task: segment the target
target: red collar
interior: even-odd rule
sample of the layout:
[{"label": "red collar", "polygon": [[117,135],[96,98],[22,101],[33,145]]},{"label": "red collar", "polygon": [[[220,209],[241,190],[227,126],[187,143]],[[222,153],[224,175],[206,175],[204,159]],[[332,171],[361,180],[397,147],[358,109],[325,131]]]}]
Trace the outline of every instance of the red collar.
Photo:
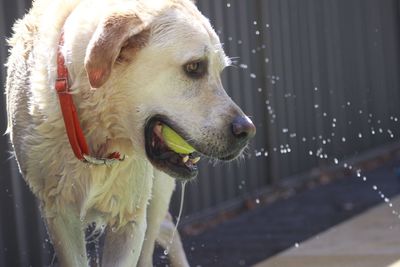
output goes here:
[{"label": "red collar", "polygon": [[60,38],[57,55],[57,78],[55,84],[55,88],[59,98],[61,110],[63,117],[67,134],[72,150],[77,158],[82,161],[98,165],[109,165],[117,161],[122,161],[125,157],[121,157],[120,152],[113,152],[106,158],[98,158],[90,156],[89,149],[81,127],[75,105],[73,100],[68,81],[68,70],[65,64],[65,59],[60,50],[64,43],[63,32]]}]

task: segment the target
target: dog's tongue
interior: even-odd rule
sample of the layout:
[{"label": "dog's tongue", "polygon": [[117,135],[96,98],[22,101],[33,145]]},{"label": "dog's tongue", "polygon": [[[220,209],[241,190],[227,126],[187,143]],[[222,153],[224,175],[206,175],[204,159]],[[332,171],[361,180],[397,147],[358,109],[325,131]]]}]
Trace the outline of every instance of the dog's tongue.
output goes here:
[{"label": "dog's tongue", "polygon": [[181,154],[189,154],[195,152],[196,150],[190,145],[178,134],[172,129],[166,125],[163,125],[162,128],[161,133],[164,141],[169,148],[175,152]]}]

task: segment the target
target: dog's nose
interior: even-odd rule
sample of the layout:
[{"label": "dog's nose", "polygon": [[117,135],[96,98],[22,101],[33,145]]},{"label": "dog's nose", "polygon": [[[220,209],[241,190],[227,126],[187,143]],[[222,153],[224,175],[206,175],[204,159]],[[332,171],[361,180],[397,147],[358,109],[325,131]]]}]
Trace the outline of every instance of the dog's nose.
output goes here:
[{"label": "dog's nose", "polygon": [[256,132],[256,128],[254,124],[252,122],[249,117],[245,116],[236,116],[232,122],[232,132],[234,136],[238,139],[249,139],[255,136]]}]

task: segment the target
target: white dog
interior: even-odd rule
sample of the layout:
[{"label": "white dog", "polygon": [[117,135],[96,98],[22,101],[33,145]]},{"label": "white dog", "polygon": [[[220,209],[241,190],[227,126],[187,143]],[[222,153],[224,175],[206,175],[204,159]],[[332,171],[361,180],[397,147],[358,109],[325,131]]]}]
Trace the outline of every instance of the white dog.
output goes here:
[{"label": "white dog", "polygon": [[[224,91],[219,74],[230,63],[223,51],[218,37],[207,20],[190,0],[37,0],[27,15],[13,26],[15,32],[10,41],[10,56],[8,60],[7,95],[8,129],[20,170],[33,192],[42,204],[41,209],[61,266],[88,266],[84,229],[94,221],[99,228],[105,226],[105,243],[101,262],[102,266],[151,266],[154,242],[159,234],[160,225],[165,217],[175,182],[172,177],[187,181],[197,175],[197,162],[201,156],[230,160],[238,156],[255,133],[255,127]],[[179,244],[171,249],[172,256],[178,257],[176,264],[186,264]],[[167,140],[166,129],[176,135]]]}]

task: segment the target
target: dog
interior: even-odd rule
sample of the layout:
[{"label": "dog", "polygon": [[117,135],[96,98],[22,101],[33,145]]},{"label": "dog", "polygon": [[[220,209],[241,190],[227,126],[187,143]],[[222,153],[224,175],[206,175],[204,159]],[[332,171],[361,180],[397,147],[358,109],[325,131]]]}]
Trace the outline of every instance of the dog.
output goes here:
[{"label": "dog", "polygon": [[[41,212],[47,226],[60,266],[89,266],[85,245],[85,228],[94,223],[98,229],[104,229],[105,238],[101,262],[101,266],[151,266],[155,240],[168,247],[172,222],[165,219],[176,180],[185,181],[193,179],[198,173],[197,163],[202,156],[228,162],[241,154],[256,131],[252,122],[225,92],[220,79],[220,72],[230,64],[217,35],[208,21],[199,11],[191,0],[36,0],[28,13],[13,26],[14,33],[9,40],[10,54],[8,59],[6,88],[9,135],[20,171],[30,188],[41,204]],[[187,265],[179,238],[172,243],[170,260],[177,265]],[[172,147],[166,138],[165,129],[170,129],[183,147],[181,150]],[[160,230],[160,225],[168,225]]]}]

